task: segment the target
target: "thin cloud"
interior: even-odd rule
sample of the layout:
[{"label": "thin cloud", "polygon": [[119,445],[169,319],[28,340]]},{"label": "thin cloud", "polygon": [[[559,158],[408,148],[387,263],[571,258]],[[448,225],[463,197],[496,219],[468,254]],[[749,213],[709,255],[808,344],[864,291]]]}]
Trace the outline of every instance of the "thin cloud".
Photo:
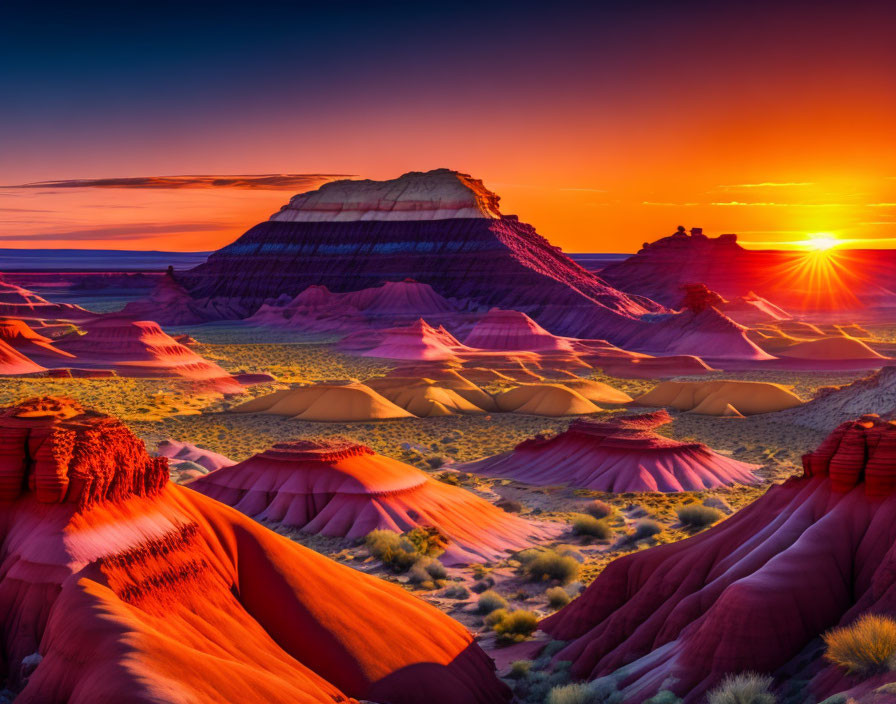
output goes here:
[{"label": "thin cloud", "polygon": [[767,188],[790,187],[801,187],[814,185],[814,182],[762,182],[758,183],[752,183],[721,185],[717,187],[724,190],[733,189]]},{"label": "thin cloud", "polygon": [[878,203],[871,203],[867,204],[867,207],[896,207],[896,202],[882,202]]},{"label": "thin cloud", "polygon": [[672,207],[693,207],[700,206],[702,203],[690,202],[679,203],[677,202],[664,202],[642,201],[642,205],[649,206]]},{"label": "thin cloud", "polygon": [[837,203],[789,203],[767,202],[753,202],[729,201],[727,202],[713,202],[709,204],[713,206],[729,207],[733,206],[738,207],[752,207],[756,206],[765,207],[802,207],[806,208],[823,207],[846,207],[847,204]]},{"label": "thin cloud", "polygon": [[164,224],[148,223],[124,224],[57,232],[49,232],[32,234],[0,235],[0,240],[7,241],[11,240],[20,241],[77,241],[110,240],[133,240],[149,238],[160,235],[166,235],[189,232],[216,232],[226,226],[219,223],[168,223]]},{"label": "thin cloud", "polygon": [[262,174],[258,175],[188,175],[61,180],[45,181],[13,185],[0,186],[5,189],[60,188],[156,189],[183,189],[187,188],[204,189],[225,188],[251,190],[290,190],[319,187],[323,183],[334,180],[353,177],[345,174]]}]

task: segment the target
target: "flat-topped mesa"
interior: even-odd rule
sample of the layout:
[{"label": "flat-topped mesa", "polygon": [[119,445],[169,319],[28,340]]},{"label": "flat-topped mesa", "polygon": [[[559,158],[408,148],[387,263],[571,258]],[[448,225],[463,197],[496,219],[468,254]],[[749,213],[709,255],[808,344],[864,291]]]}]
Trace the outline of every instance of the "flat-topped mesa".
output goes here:
[{"label": "flat-topped mesa", "polygon": [[149,457],[143,444],[118,420],[84,408],[72,399],[52,397],[30,399],[0,411],[0,502],[14,501],[26,493],[33,493],[37,501],[43,503],[70,503],[82,508],[107,501],[118,501],[133,496],[156,495],[168,481],[167,459]]},{"label": "flat-topped mesa", "polygon": [[485,310],[494,306],[525,311],[553,333],[619,339],[644,326],[639,316],[666,310],[652,301],[623,294],[570,259],[528,225],[498,211],[498,197],[468,175],[443,169],[422,173],[410,173],[390,181],[342,181],[329,183],[314,192],[298,195],[270,220],[257,224],[231,244],[210,255],[206,263],[177,275],[178,281],[210,316],[240,308],[244,319],[282,296],[295,297],[312,286],[323,286],[335,294],[364,290],[411,277],[421,285],[430,286],[437,296],[462,302],[471,309]]},{"label": "flat-topped mesa", "polygon": [[487,189],[481,181],[448,169],[438,169],[428,172],[411,172],[395,179],[384,181],[362,180],[344,180],[329,182],[317,190],[296,195],[272,217],[271,221],[300,222],[378,220],[384,221],[439,220],[453,218],[473,218],[498,219],[502,217],[498,207],[499,197]]},{"label": "flat-topped mesa", "polygon": [[653,254],[674,250],[691,252],[696,251],[710,251],[714,250],[729,255],[733,252],[744,251],[738,243],[736,234],[723,234],[713,238],[704,234],[702,228],[692,227],[689,234],[683,226],[679,226],[676,232],[669,236],[661,238],[653,242],[644,242],[638,254],[648,253]]},{"label": "flat-topped mesa", "polygon": [[802,460],[806,477],[829,476],[833,490],[846,493],[864,481],[864,489],[867,496],[882,497],[896,493],[896,421],[885,421],[875,414],[867,414],[854,421],[846,422],[837,427],[814,452],[803,455]]}]

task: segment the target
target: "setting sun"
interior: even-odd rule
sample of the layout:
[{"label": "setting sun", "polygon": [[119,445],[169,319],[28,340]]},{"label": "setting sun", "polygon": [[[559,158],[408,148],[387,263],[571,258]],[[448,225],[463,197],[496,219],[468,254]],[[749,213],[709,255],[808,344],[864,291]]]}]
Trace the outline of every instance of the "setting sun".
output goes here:
[{"label": "setting sun", "polygon": [[806,244],[807,248],[814,251],[826,251],[834,248],[839,244],[839,240],[832,233],[815,233],[807,235],[808,241]]}]

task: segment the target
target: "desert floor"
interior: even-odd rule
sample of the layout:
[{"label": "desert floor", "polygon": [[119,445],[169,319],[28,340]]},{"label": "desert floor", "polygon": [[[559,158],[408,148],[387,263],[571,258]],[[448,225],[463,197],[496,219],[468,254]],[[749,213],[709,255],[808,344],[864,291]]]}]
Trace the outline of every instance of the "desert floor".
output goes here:
[{"label": "desert floor", "polygon": [[[686,503],[720,498],[724,512],[739,509],[775,483],[801,471],[799,455],[814,448],[825,434],[787,424],[771,415],[736,419],[673,413],[674,420],[659,431],[678,440],[697,440],[736,459],[762,465],[763,486],[726,488],[707,492],[679,494],[607,494],[562,487],[535,487],[445,471],[455,461],[469,461],[511,449],[516,443],[537,434],[563,431],[572,418],[551,418],[498,413],[486,416],[457,416],[349,424],[300,422],[276,416],[227,413],[230,406],[294,383],[350,378],[362,380],[390,370],[388,361],[351,356],[335,351],[322,339],[305,342],[257,342],[260,332],[225,326],[181,330],[200,340],[195,350],[232,372],[268,372],[279,382],[252,387],[245,396],[226,398],[195,394],[189,385],[161,379],[6,379],[0,387],[0,402],[7,404],[26,397],[47,394],[71,396],[92,407],[122,418],[151,450],[165,437],[193,443],[239,461],[286,439],[345,437],[364,443],[380,453],[412,464],[447,482],[457,483],[493,502],[504,499],[529,520],[562,523],[566,529],[557,541],[545,546],[577,560],[580,573],[564,588],[572,596],[590,582],[609,561],[625,553],[692,535],[678,521],[675,510]],[[530,581],[521,574],[521,562],[514,557],[484,566],[448,568],[446,578],[413,584],[407,574],[393,573],[369,555],[363,544],[278,530],[294,540],[356,568],[399,583],[454,616],[480,636],[502,666],[526,653],[527,644],[499,649],[477,610],[477,592],[485,588],[499,592],[513,609],[526,609],[540,616],[552,612],[544,591],[557,583]],[[846,384],[868,373],[860,371],[847,373],[753,372],[715,375],[711,377],[777,382],[791,387],[802,398],[808,401],[819,387]],[[570,523],[595,498],[607,502],[616,509],[609,520],[614,536],[603,541],[573,535]],[[653,380],[611,378],[594,369],[586,375],[637,396],[653,387]],[[662,529],[655,536],[634,540],[634,524],[643,519],[655,520]],[[632,407],[611,412],[646,410]]]}]

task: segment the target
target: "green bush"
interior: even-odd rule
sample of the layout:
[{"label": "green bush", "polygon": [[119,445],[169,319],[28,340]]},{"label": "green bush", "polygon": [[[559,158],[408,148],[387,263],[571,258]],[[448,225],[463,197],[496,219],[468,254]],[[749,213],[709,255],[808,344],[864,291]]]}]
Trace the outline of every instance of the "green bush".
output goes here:
[{"label": "green bush", "polygon": [[519,660],[513,662],[511,665],[510,671],[508,676],[513,679],[520,679],[526,677],[530,672],[532,665],[532,660]]},{"label": "green bush", "polygon": [[549,605],[555,609],[558,609],[570,602],[571,598],[564,588],[558,586],[550,588],[545,592]]},{"label": "green bush", "polygon": [[593,691],[589,685],[584,683],[576,683],[553,688],[549,693],[547,699],[547,704],[598,704],[604,700],[599,698],[597,693]]},{"label": "green bush", "polygon": [[642,540],[653,536],[661,532],[663,528],[661,524],[654,520],[645,518],[640,520],[635,523],[633,537],[636,540]]},{"label": "green bush", "polygon": [[707,698],[708,704],[776,704],[777,698],[770,690],[773,680],[771,676],[757,674],[750,672],[727,676],[719,686],[708,693]]},{"label": "green bush", "polygon": [[704,528],[711,525],[724,517],[722,512],[714,508],[708,506],[697,504],[691,504],[680,507],[677,511],[677,515],[679,520],[682,524],[691,528]]},{"label": "green bush", "polygon": [[397,572],[405,572],[409,569],[419,560],[421,556],[416,547],[411,541],[395,532],[387,530],[373,530],[365,537],[365,544],[370,554]]},{"label": "green bush", "polygon": [[575,517],[572,522],[573,529],[573,533],[577,535],[591,537],[601,540],[606,540],[612,537],[613,531],[605,520],[600,520],[589,515],[582,514]]},{"label": "green bush", "polygon": [[487,617],[488,624],[497,635],[499,642],[510,643],[517,643],[526,640],[537,628],[538,620],[536,614],[525,610],[508,611],[504,609],[498,609]]},{"label": "green bush", "polygon": [[508,603],[506,599],[496,592],[492,590],[488,590],[480,594],[477,604],[477,609],[479,613],[485,614],[489,614],[498,609],[502,609],[507,607]]},{"label": "green bush", "polygon": [[552,550],[544,550],[537,554],[523,565],[523,571],[532,581],[541,581],[556,580],[563,584],[567,584],[577,577],[581,566],[574,558],[561,555]]},{"label": "green bush", "polygon": [[585,510],[586,513],[597,519],[603,519],[611,517],[615,514],[615,510],[612,505],[600,500],[595,500],[586,505]]},{"label": "green bush", "polygon": [[865,614],[852,624],[834,629],[823,636],[827,647],[825,658],[837,665],[845,668],[848,672],[869,675],[896,668],[896,621],[889,617],[873,614]]}]

